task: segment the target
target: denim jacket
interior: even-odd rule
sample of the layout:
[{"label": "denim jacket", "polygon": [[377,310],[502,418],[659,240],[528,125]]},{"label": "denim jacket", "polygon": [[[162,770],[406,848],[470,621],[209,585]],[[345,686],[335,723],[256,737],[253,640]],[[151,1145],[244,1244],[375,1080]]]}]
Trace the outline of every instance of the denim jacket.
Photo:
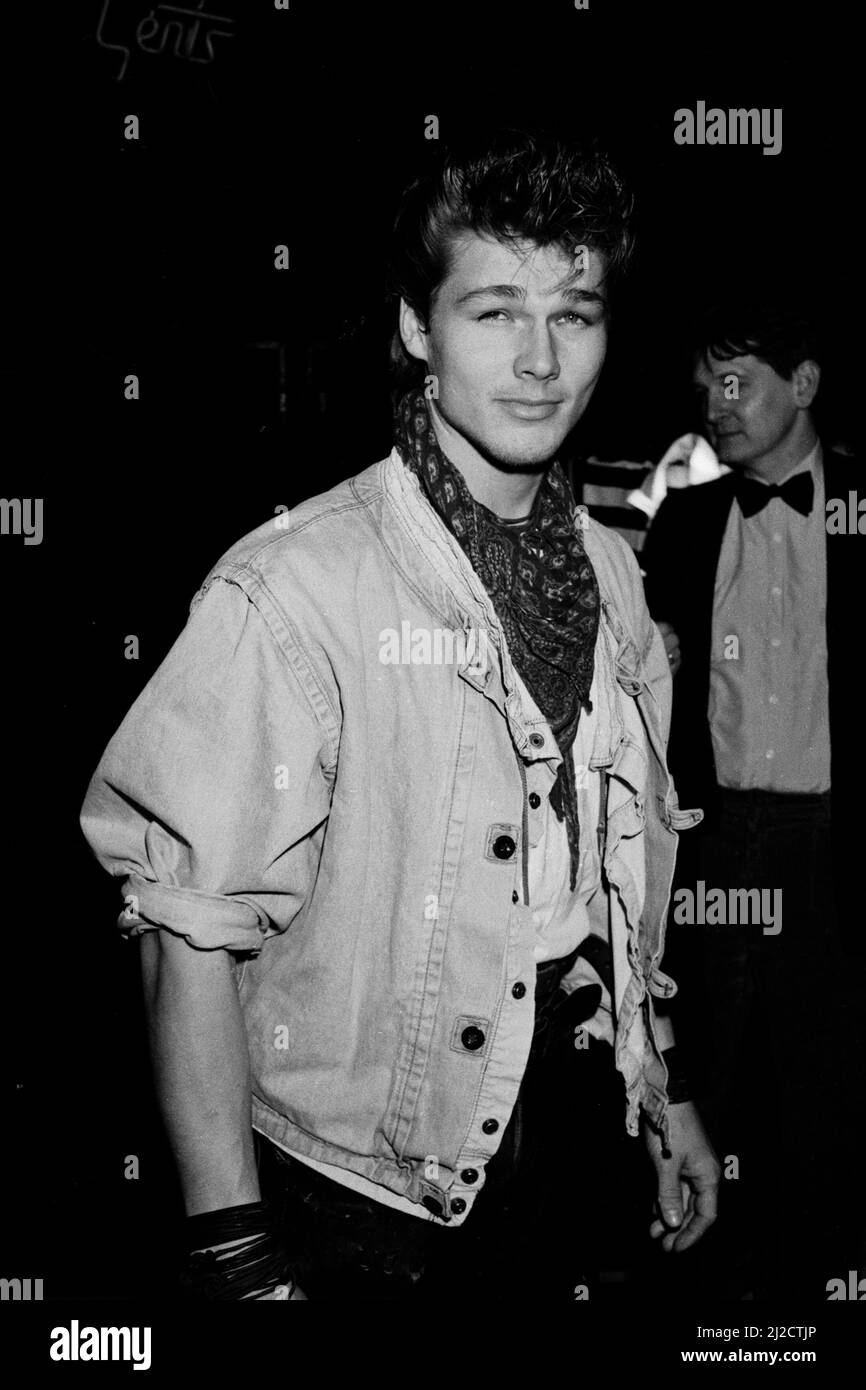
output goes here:
[{"label": "denim jacket", "polygon": [[[250,1050],[254,1128],[296,1153],[354,1172],[457,1224],[508,1124],[534,1032],[534,933],[527,872],[528,809],[551,784],[561,755],[547,721],[523,699],[491,599],[396,451],[389,458],[258,528],[226,552],[193,599],[188,624],[110,742],[88,787],[81,818],[84,834],[102,866],[120,879],[126,907],[117,924],[131,935],[163,927],[202,947],[244,953],[237,973]],[[614,992],[589,1028],[612,1042],[625,1085],[627,1132],[637,1134],[640,1108],[666,1132],[667,1072],[655,1039],[649,995],[669,998],[677,987],[659,968],[679,829],[698,823],[701,811],[680,811],[665,759],[672,682],[661,638],[647,611],[637,563],[625,542],[578,510],[574,514],[600,585],[603,628],[621,697],[609,711],[607,742],[593,758],[608,771],[602,842],[607,921],[599,924],[612,949]],[[382,633],[408,631],[486,632],[488,643],[454,643],[453,661],[382,661]],[[598,977],[581,957],[563,983],[569,990]]]}]

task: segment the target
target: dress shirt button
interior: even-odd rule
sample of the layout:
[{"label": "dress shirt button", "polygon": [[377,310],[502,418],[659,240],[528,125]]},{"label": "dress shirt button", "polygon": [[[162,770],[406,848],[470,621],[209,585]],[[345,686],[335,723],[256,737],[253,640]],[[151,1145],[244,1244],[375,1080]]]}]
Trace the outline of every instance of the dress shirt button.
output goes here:
[{"label": "dress shirt button", "polygon": [[537,748],[543,747],[545,742],[544,736],[538,732],[533,732],[529,737],[529,742],[532,747]]},{"label": "dress shirt button", "polygon": [[775,532],[777,533],[773,533],[773,539],[774,543],[780,543],[782,539],[781,533]]},{"label": "dress shirt button", "polygon": [[512,902],[516,904],[519,900],[519,895],[515,889],[512,893]]},{"label": "dress shirt button", "polygon": [[780,586],[773,586],[771,591],[774,596],[781,596],[782,590]]},{"label": "dress shirt button", "polygon": [[461,1179],[466,1185],[474,1184],[478,1179],[478,1171],[472,1168],[467,1168],[460,1173]]},{"label": "dress shirt button", "polygon": [[781,645],[781,638],[772,638],[771,641],[771,646],[774,648],[779,648]]},{"label": "dress shirt button", "polygon": [[774,750],[770,749],[771,750],[767,750],[765,755],[767,759],[772,759],[774,756]]},{"label": "dress shirt button", "polygon": [[473,1051],[483,1046],[485,1039],[485,1035],[483,1031],[476,1026],[472,1025],[463,1030],[461,1037],[461,1041],[463,1045],[467,1050]]},{"label": "dress shirt button", "polygon": [[522,982],[517,982],[512,988],[512,996],[516,999],[522,999],[526,993],[526,985]]},{"label": "dress shirt button", "polygon": [[528,801],[531,808],[536,809],[539,807],[541,799],[537,793],[533,792],[529,794]]},{"label": "dress shirt button", "polygon": [[778,696],[772,693],[769,697],[769,702],[772,706],[778,704]]},{"label": "dress shirt button", "polygon": [[494,855],[498,858],[503,859],[509,859],[514,855],[516,848],[516,844],[513,838],[507,835],[499,835],[493,842],[492,847]]},{"label": "dress shirt button", "polygon": [[496,1119],[490,1118],[483,1122],[481,1127],[483,1132],[488,1135],[496,1132],[499,1127],[499,1123]]},{"label": "dress shirt button", "polygon": [[461,1198],[455,1198],[451,1203],[451,1210],[454,1214],[459,1215],[463,1213],[466,1209],[467,1204],[465,1200]]}]

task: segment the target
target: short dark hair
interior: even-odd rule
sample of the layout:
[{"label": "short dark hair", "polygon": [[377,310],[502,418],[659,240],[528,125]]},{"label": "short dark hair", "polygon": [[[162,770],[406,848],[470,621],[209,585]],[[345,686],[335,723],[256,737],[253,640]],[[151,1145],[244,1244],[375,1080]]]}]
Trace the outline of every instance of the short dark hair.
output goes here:
[{"label": "short dark hair", "polygon": [[694,335],[695,356],[705,359],[710,355],[723,361],[739,356],[752,355],[769,364],[777,374],[787,380],[791,379],[796,368],[806,359],[821,362],[823,354],[820,332],[814,320],[801,311],[778,302],[759,299],[731,300],[713,305],[704,312]]},{"label": "short dark hair", "polygon": [[[543,130],[505,129],[473,134],[443,150],[433,169],[405,189],[394,228],[387,280],[389,294],[395,301],[403,297],[427,328],[436,292],[449,271],[452,240],[466,232],[490,236],[502,242],[532,242],[540,246],[559,245],[569,255],[581,244],[604,255],[606,284],[609,288],[626,269],[634,247],[631,226],[633,198],[606,155],[592,143],[583,147]],[[407,354],[397,331],[391,347],[391,365],[404,381],[418,375],[419,364]]]}]

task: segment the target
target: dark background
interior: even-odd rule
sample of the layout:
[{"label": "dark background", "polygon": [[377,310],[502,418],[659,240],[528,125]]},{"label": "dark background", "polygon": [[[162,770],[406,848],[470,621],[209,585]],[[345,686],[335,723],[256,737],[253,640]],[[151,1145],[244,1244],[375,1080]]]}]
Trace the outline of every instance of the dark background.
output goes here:
[{"label": "dark background", "polygon": [[[149,6],[113,0],[103,18],[103,40],[132,46],[122,81],[120,52],[96,42],[103,0],[77,6],[66,43],[61,172],[48,175],[36,150],[20,201],[38,192],[62,234],[61,293],[38,322],[40,367],[64,380],[58,447],[45,446],[42,418],[30,419],[5,468],[5,496],[44,496],[45,536],[39,547],[0,537],[5,654],[7,1037],[5,1274],[45,1278],[46,1296],[131,1297],[160,1285],[159,1258],[181,1206],[153,1102],[138,985],[138,950],[113,927],[122,901],[81,838],[77,818],[88,780],[109,737],[178,634],[198,585],[225,548],[269,516],[369,466],[390,449],[387,350],[393,315],[383,296],[384,249],[399,190],[431,154],[424,118],[436,114],[442,141],[469,119],[542,122],[601,137],[637,193],[639,249],[600,388],[571,446],[604,459],[657,459],[676,436],[696,426],[689,386],[688,325],[697,306],[746,282],[782,285],[823,319],[831,348],[822,394],[824,430],[859,449],[862,308],[859,43],[843,6],[723,3],[686,7],[593,0],[587,12],[559,3],[348,6],[220,0],[209,9],[231,20],[231,37],[215,39],[212,64],[136,50],[131,38]],[[783,108],[783,152],[771,158],[758,147],[678,147],[672,140],[676,108],[706,106]],[[274,270],[274,245],[290,245],[291,270]],[[140,376],[141,400],[123,400],[126,374]],[[139,116],[141,139],[124,139],[124,115]],[[125,637],[139,637],[140,659],[124,659]],[[124,1179],[126,1156],[139,1157],[140,1179]]]}]

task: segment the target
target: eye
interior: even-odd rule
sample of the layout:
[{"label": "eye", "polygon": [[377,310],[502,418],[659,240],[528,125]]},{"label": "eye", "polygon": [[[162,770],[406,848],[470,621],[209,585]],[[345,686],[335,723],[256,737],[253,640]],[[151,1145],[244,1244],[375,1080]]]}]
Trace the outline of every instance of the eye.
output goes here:
[{"label": "eye", "polygon": [[568,311],[560,316],[560,318],[573,322],[577,322],[588,326],[593,322],[585,316],[575,311]]},{"label": "eye", "polygon": [[477,321],[482,321],[494,318],[500,315],[507,316],[504,310],[499,309],[497,310],[489,310],[477,316]]}]

